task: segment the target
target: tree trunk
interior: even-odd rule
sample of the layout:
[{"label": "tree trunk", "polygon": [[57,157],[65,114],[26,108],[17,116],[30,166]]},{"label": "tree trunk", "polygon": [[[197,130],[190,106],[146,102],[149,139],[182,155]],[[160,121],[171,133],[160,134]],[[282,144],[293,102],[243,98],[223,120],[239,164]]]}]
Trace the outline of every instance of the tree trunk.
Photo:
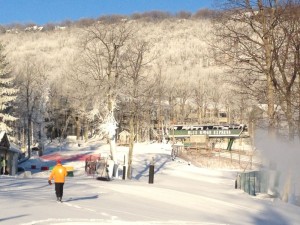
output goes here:
[{"label": "tree trunk", "polygon": [[263,4],[259,1],[261,5],[260,7],[260,11],[263,16],[262,15],[262,20],[263,38],[265,54],[265,61],[266,63],[265,72],[267,80],[267,95],[268,115],[269,120],[268,123],[268,133],[270,137],[275,137],[275,116],[274,112],[275,112],[274,108],[275,102],[275,95],[274,97],[275,90],[272,78],[273,77],[271,73],[273,73],[272,64],[272,56],[271,58],[272,48],[270,35],[270,31],[271,32],[269,28],[266,20],[266,16],[264,10],[262,6]]},{"label": "tree trunk", "polygon": [[[298,76],[299,80],[298,78],[299,82],[298,80],[298,99],[299,97],[298,102],[298,108],[299,106],[298,110],[300,107],[300,71],[297,73],[299,73]],[[300,141],[300,111],[299,109],[298,122],[298,138]],[[299,68],[300,66],[300,61],[299,63]]]},{"label": "tree trunk", "polygon": [[268,96],[267,100],[268,106],[268,116],[269,120],[268,125],[268,133],[270,137],[274,138],[275,136],[275,112],[274,107],[275,103],[274,96],[274,88],[273,83],[271,79],[270,74],[267,79],[267,84]]},{"label": "tree trunk", "polygon": [[289,134],[288,138],[289,136],[289,141],[293,142],[294,140],[295,131],[294,128],[293,114],[291,98],[291,93],[287,93],[286,98],[286,102],[287,100],[286,104],[287,106],[286,110],[288,126],[289,133],[288,136]]},{"label": "tree trunk", "polygon": [[115,139],[116,127],[114,113],[114,100],[111,94],[109,94],[108,97],[108,107],[109,111],[108,120],[108,127],[109,125],[108,132],[108,136],[110,148],[111,158],[115,163],[116,164],[117,164],[116,149],[116,143]]},{"label": "tree trunk", "polygon": [[129,145],[128,160],[127,177],[129,179],[133,178],[132,177],[132,161],[133,155],[134,139],[135,136],[134,131],[134,114],[132,111],[130,114],[130,131]]},{"label": "tree trunk", "polygon": [[32,157],[31,156],[31,115],[28,115],[27,126],[27,142],[28,158]]},{"label": "tree trunk", "polygon": [[85,143],[88,139],[88,133],[89,127],[87,119],[85,119],[84,126],[84,135],[83,133],[84,137]]},{"label": "tree trunk", "polygon": [[197,113],[198,117],[197,115],[198,119],[198,123],[201,124],[202,124],[202,107],[200,106],[199,105],[197,109]]},{"label": "tree trunk", "polygon": [[76,117],[76,140],[80,140],[81,132],[81,127],[80,118],[78,117]]}]

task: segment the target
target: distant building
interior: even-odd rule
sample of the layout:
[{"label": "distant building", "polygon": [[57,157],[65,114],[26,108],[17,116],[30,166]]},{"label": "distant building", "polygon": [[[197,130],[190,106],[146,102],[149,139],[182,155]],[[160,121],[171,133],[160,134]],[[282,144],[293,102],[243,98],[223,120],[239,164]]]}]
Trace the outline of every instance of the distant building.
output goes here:
[{"label": "distant building", "polygon": [[5,170],[5,174],[14,175],[17,173],[18,167],[18,158],[21,152],[17,149],[11,146],[8,139],[7,135],[5,131],[0,131],[0,161],[5,160],[5,168],[1,168],[1,175],[3,174],[2,170],[4,169]]},{"label": "distant building", "polygon": [[123,131],[119,133],[119,144],[124,145],[129,144],[129,140],[130,134],[128,131],[124,130]]}]

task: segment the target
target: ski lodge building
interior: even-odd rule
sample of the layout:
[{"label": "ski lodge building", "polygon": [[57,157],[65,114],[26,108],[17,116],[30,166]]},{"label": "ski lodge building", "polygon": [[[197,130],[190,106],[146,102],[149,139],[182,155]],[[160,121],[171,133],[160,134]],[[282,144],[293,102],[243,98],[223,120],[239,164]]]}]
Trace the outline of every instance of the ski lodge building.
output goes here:
[{"label": "ski lodge building", "polygon": [[[17,173],[18,167],[18,158],[20,153],[22,153],[19,150],[12,147],[10,145],[7,135],[5,131],[0,131],[0,160],[2,163],[4,159],[5,161],[5,170],[4,174],[14,175]],[[0,173],[2,176],[3,172],[3,168],[2,167]]]}]

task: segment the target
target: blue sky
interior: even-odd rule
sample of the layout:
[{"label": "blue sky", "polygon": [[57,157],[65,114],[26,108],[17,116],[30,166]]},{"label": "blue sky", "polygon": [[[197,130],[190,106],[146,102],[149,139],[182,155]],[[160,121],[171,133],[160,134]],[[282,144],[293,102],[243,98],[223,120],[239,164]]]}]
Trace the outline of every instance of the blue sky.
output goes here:
[{"label": "blue sky", "polygon": [[96,18],[103,15],[121,14],[125,15],[129,15],[133,13],[141,13],[147,11],[157,10],[170,12],[173,13],[180,11],[188,11],[193,13],[202,8],[211,8],[213,4],[214,0],[0,0],[0,24],[5,25],[15,23],[28,23],[32,22],[40,25],[48,23],[58,23],[65,20],[77,20],[83,18]]}]

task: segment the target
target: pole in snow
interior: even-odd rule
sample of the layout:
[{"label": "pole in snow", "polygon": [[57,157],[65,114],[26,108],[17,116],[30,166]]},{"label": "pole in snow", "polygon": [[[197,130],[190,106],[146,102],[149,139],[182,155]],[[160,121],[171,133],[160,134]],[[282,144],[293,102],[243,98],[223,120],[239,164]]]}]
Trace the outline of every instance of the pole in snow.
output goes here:
[{"label": "pole in snow", "polygon": [[154,158],[152,158],[152,162],[150,163],[149,170],[149,184],[153,184],[154,182]]},{"label": "pole in snow", "polygon": [[123,169],[122,179],[125,180],[126,174],[126,166],[124,164]]}]

